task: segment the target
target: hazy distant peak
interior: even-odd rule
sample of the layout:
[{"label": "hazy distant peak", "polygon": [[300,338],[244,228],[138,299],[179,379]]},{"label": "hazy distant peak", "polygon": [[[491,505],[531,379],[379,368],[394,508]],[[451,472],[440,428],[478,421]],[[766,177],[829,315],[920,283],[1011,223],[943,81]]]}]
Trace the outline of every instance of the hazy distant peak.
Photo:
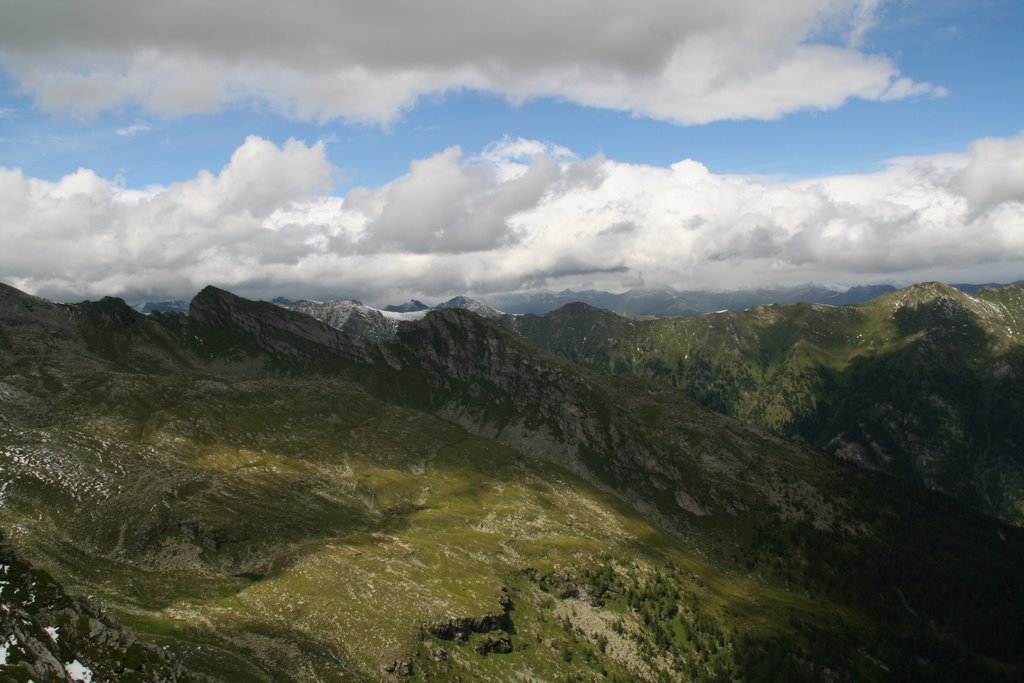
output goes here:
[{"label": "hazy distant peak", "polygon": [[397,313],[408,313],[428,310],[430,307],[418,300],[412,299],[407,302],[399,305],[388,305],[384,307],[383,311]]},{"label": "hazy distant peak", "polygon": [[173,312],[188,313],[188,302],[183,300],[171,300],[169,301],[146,302],[135,309],[146,314],[154,312]]}]

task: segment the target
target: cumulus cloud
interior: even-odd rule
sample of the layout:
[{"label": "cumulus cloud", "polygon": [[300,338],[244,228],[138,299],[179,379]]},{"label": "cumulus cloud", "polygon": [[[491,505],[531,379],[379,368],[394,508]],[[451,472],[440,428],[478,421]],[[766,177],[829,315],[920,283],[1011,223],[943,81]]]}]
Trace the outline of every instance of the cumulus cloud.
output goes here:
[{"label": "cumulus cloud", "polygon": [[261,101],[285,115],[301,119],[387,122],[426,95],[469,88],[499,94],[514,101],[548,96],[686,124],[738,118],[775,118],[800,108],[835,108],[850,98],[881,100],[945,93],[943,88],[902,76],[891,59],[860,50],[865,33],[879,20],[881,0],[792,0],[781,4],[752,0],[668,0],[568,2],[455,2],[451,0],[412,3],[302,0],[285,4],[263,0],[212,0],[202,3],[128,3],[106,0],[83,3],[37,0],[6,3],[0,31],[0,60],[42,108],[84,117],[132,103],[165,115],[215,111],[229,105]]},{"label": "cumulus cloud", "polygon": [[333,170],[321,143],[289,141],[280,147],[258,137],[247,138],[223,168],[163,187],[133,189],[83,168],[55,182],[27,177],[18,169],[0,168],[0,238],[9,248],[0,251],[0,279],[34,293],[67,300],[115,294],[134,300],[166,296],[187,297],[209,282],[252,296],[354,296],[379,303],[411,297],[439,300],[458,293],[481,295],[530,289],[595,288],[618,290],[643,282],[687,288],[723,288],[818,281],[834,284],[941,279],[956,281],[1020,279],[1024,272],[1024,136],[982,139],[960,152],[891,160],[882,172],[780,182],[751,176],[717,175],[693,159],[662,167],[622,163],[599,156],[582,160],[563,147],[526,140],[501,140],[474,157],[454,147],[412,163],[407,173],[380,187],[354,189],[345,197],[328,194]]},{"label": "cumulus cloud", "polygon": [[970,201],[972,215],[978,215],[1008,201],[1024,202],[1024,135],[1014,139],[986,138],[972,143],[966,165],[951,178],[951,187]]}]

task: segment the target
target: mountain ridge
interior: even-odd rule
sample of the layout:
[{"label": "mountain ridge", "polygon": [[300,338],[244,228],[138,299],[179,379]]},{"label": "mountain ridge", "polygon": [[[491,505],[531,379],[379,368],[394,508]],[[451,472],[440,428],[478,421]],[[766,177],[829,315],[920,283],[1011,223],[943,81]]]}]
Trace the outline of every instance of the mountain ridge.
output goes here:
[{"label": "mountain ridge", "polygon": [[868,466],[892,472],[952,494],[984,510],[1020,522],[1024,503],[1024,474],[1014,452],[1024,440],[1024,425],[1013,415],[1020,406],[1024,371],[1024,286],[981,289],[976,297],[939,283],[924,283],[880,296],[866,304],[833,308],[816,304],[755,307],[747,311],[714,313],[691,319],[631,320],[581,305],[569,306],[542,317],[524,316],[502,319],[504,325],[543,347],[590,367],[654,378],[673,385],[707,406],[809,441]]}]

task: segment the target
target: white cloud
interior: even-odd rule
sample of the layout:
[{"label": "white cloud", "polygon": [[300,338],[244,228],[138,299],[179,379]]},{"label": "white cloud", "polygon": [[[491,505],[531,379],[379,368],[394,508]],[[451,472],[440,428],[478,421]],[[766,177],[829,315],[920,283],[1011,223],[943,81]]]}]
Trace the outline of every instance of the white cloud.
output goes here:
[{"label": "white cloud", "polygon": [[579,159],[562,147],[525,140],[502,140],[470,158],[454,147],[413,163],[406,174],[380,187],[355,189],[344,198],[326,194],[333,172],[322,143],[310,145],[292,140],[279,147],[261,138],[248,137],[223,169],[164,187],[133,189],[83,168],[55,182],[26,177],[20,170],[0,168],[0,241],[14,247],[0,251],[0,272],[7,283],[47,296],[70,299],[115,294],[132,299],[190,295],[209,282],[252,296],[356,296],[372,302],[540,288],[590,287],[617,290],[642,281],[686,288],[720,288],[819,281],[835,284],[936,279],[955,281],[1020,279],[1024,274],[1024,136],[978,140],[963,152],[893,160],[880,172],[783,182],[748,176],[718,175],[692,159],[661,167],[622,163],[600,157]]},{"label": "white cloud", "polygon": [[802,108],[834,109],[850,98],[883,99],[944,94],[944,89],[903,76],[889,58],[859,51],[865,35],[880,19],[882,0],[792,0],[780,4],[757,0],[649,0],[627,3],[611,0],[555,3],[527,0],[514,4],[491,2],[368,3],[355,0],[327,3],[314,0],[288,3],[248,0],[211,0],[203,4],[94,2],[70,4],[53,0],[6,4],[0,30],[0,59],[42,108],[82,117],[136,102],[152,112],[175,114],[216,111],[226,106],[261,101],[285,115],[301,119],[387,122],[427,95],[469,88],[500,94],[515,101],[538,97],[552,97],[686,124],[738,118],[775,118]]},{"label": "white cloud", "polygon": [[116,129],[115,133],[120,136],[125,137],[131,137],[149,130],[151,129],[148,125],[140,123],[136,123],[128,126]]},{"label": "white cloud", "polygon": [[848,40],[848,44],[852,47],[859,47],[864,41],[867,32],[878,23],[882,0],[863,0],[852,8],[852,17]]},{"label": "white cloud", "polygon": [[979,215],[1007,202],[1024,202],[1024,134],[1012,139],[987,138],[976,141],[971,145],[966,163],[961,170],[951,178],[951,187],[969,201],[972,215]]}]

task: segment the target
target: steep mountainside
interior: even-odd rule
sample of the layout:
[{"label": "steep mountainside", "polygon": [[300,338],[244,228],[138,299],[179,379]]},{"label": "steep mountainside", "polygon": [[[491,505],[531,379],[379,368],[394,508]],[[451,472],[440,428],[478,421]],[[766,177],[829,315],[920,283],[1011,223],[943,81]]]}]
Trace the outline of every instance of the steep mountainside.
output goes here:
[{"label": "steep mountainside", "polygon": [[0,286],[0,522],[23,555],[77,593],[92,595],[146,642],[161,646],[185,667],[212,680],[749,680],[1015,679],[1023,670],[1024,535],[939,496],[842,462],[739,421],[710,412],[664,384],[580,368],[464,310],[434,311],[418,322],[403,323],[387,344],[355,337],[300,313],[207,287],[190,303],[190,314],[138,314],[118,299],[60,306]]},{"label": "steep mountainside", "polygon": [[803,438],[849,460],[895,474],[952,495],[977,508],[1019,524],[1024,522],[1024,327],[1024,286],[982,289],[975,297],[934,282],[890,293],[861,306],[830,307],[821,305],[761,306],[742,312],[726,312],[687,319],[631,320],[582,305],[571,305],[544,317],[526,316],[503,319],[505,325],[542,347],[592,367],[664,380],[710,408]]},{"label": "steep mountainside", "polygon": [[102,610],[94,601],[71,597],[47,574],[36,569],[20,558],[0,530],[0,678],[6,681],[132,681],[157,683],[193,680],[193,676],[161,649],[141,642]]}]

